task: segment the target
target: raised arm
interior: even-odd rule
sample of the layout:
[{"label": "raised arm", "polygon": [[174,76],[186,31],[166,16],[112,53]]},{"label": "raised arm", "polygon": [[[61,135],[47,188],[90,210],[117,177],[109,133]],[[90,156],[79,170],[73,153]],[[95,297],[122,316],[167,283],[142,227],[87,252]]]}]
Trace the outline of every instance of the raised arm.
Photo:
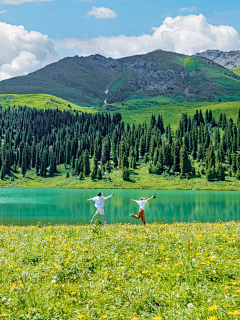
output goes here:
[{"label": "raised arm", "polygon": [[153,199],[155,197],[153,196],[150,198],[146,200],[149,201]]},{"label": "raised arm", "polygon": [[110,197],[114,196],[114,193],[109,196],[105,197],[102,198],[105,200],[110,198]]},{"label": "raised arm", "polygon": [[89,201],[96,199],[94,198],[91,198],[89,199],[86,200]]},{"label": "raised arm", "polygon": [[137,202],[136,201],[138,200],[131,199],[131,201]]}]

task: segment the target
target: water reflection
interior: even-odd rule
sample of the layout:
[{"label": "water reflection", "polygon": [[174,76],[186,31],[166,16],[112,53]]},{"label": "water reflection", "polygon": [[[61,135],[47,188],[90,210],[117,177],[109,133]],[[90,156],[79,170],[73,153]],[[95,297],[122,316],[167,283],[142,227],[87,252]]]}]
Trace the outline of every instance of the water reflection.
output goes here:
[{"label": "water reflection", "polygon": [[[78,224],[89,223],[95,211],[94,203],[85,201],[89,198],[96,196],[98,190],[80,190],[46,189],[11,188],[0,188],[0,224],[27,225],[31,224],[35,225],[40,221],[44,224],[58,224],[62,223],[71,224]],[[224,221],[239,220],[240,216],[239,211],[240,207],[239,192],[187,191],[157,191],[157,198],[151,201],[147,204],[145,209],[146,219],[149,223],[156,221],[161,222],[167,222],[179,221],[183,222],[190,221],[212,222],[220,220]],[[108,223],[141,223],[141,221],[129,217],[130,212],[136,214],[138,210],[138,205],[130,200],[142,197],[150,198],[156,191],[144,190],[104,190],[105,197],[115,191],[115,197],[106,200],[105,210]]]}]

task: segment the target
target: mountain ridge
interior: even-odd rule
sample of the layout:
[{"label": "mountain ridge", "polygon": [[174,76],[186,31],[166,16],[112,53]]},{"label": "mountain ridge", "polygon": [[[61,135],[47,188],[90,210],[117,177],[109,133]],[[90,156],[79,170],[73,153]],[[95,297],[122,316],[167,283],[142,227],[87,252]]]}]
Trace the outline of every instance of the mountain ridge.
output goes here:
[{"label": "mountain ridge", "polygon": [[95,106],[100,107],[103,105],[130,100],[134,98],[161,96],[171,98],[177,102],[188,102],[217,101],[220,99],[227,101],[233,101],[240,100],[240,81],[238,77],[235,77],[232,71],[221,66],[215,62],[198,55],[192,56],[187,56],[182,54],[160,50],[145,54],[132,56],[116,59],[108,58],[98,54],[85,57],[81,57],[77,56],[64,58],[26,76],[18,77],[6,80],[0,81],[0,94],[37,94],[41,93],[53,95],[83,106]]},{"label": "mountain ridge", "polygon": [[240,67],[240,51],[230,51],[212,50],[209,50],[195,54],[198,56],[204,57],[215,62],[224,67],[230,69],[236,69]]}]

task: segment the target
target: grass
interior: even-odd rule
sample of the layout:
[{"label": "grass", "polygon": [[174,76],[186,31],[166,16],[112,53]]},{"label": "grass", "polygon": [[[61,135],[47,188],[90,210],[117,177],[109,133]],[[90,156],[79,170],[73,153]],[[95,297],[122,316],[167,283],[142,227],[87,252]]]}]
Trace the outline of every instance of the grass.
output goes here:
[{"label": "grass", "polygon": [[121,103],[112,104],[112,106],[116,107],[119,109],[113,112],[120,112],[122,115],[124,121],[131,124],[142,124],[146,120],[149,125],[151,118],[153,114],[157,117],[158,113],[162,115],[165,128],[169,123],[174,131],[178,128],[182,113],[186,113],[190,116],[193,116],[196,112],[197,109],[202,110],[203,116],[208,108],[208,112],[211,109],[216,121],[218,121],[221,112],[226,113],[227,119],[232,118],[235,122],[238,117],[238,111],[240,107],[240,101],[228,102],[220,102],[177,103],[172,103],[169,98],[161,97],[146,99],[132,100],[125,102],[123,107]]},{"label": "grass", "polygon": [[24,178],[20,172],[20,171],[16,174],[11,173],[11,176],[6,176],[4,180],[0,180],[0,187],[22,187],[45,188],[61,188],[84,189],[137,189],[160,190],[193,190],[240,191],[240,181],[233,177],[226,177],[226,181],[222,181],[210,182],[206,180],[205,175],[200,178],[182,179],[178,176],[169,176],[167,177],[149,174],[147,165],[143,164],[133,171],[130,177],[131,181],[123,181],[122,176],[122,170],[116,170],[109,174],[107,173],[102,180],[91,181],[90,176],[83,180],[79,180],[79,178],[70,174],[69,178],[66,178],[66,174],[69,170],[63,165],[58,166],[58,173],[53,177],[41,177],[36,175],[34,169],[27,171],[26,175]]},{"label": "grass", "polygon": [[237,319],[240,314],[240,298],[239,257],[240,243],[239,232],[240,222],[221,223],[196,223],[152,224],[145,227],[136,225],[82,226],[13,227],[5,226],[0,227],[1,238],[0,243],[1,256],[0,267],[1,272],[0,301],[0,317],[6,319],[34,319],[38,320],[75,319],[142,320],[187,319],[212,320]]},{"label": "grass", "polygon": [[184,61],[186,65],[186,71],[189,72],[196,71],[194,70],[198,69],[199,65],[201,59],[199,57],[189,56],[184,59]]},{"label": "grass", "polygon": [[236,68],[238,69],[230,69],[230,70],[238,75],[240,75],[240,68]]},{"label": "grass", "polygon": [[21,107],[26,106],[31,108],[42,109],[57,109],[57,108],[62,111],[67,110],[73,111],[74,110],[84,112],[93,113],[91,112],[96,112],[94,108],[82,107],[52,95],[44,94],[11,94],[13,95],[5,94],[0,94],[0,98],[7,98],[4,100],[0,100],[0,105],[4,107],[23,106]]}]

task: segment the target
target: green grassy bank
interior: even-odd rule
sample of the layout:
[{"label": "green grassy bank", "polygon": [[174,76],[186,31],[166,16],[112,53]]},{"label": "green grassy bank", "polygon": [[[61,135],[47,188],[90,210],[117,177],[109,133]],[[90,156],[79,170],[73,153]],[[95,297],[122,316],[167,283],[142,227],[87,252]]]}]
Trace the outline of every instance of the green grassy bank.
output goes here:
[{"label": "green grassy bank", "polygon": [[226,177],[226,181],[219,181],[211,182],[206,180],[205,176],[198,178],[196,177],[188,179],[180,179],[180,175],[176,176],[160,176],[148,173],[148,166],[144,164],[137,169],[132,171],[130,178],[130,181],[123,181],[121,170],[116,170],[109,174],[104,175],[102,180],[94,180],[93,182],[89,176],[83,180],[78,180],[80,178],[69,173],[69,177],[67,177],[69,170],[63,165],[58,166],[58,173],[53,177],[41,177],[36,175],[35,170],[28,170],[24,178],[20,172],[16,173],[17,174],[12,173],[10,176],[6,176],[4,180],[0,180],[0,187],[20,187],[51,188],[96,189],[138,189],[161,190],[193,190],[240,191],[240,181],[233,177]]}]

